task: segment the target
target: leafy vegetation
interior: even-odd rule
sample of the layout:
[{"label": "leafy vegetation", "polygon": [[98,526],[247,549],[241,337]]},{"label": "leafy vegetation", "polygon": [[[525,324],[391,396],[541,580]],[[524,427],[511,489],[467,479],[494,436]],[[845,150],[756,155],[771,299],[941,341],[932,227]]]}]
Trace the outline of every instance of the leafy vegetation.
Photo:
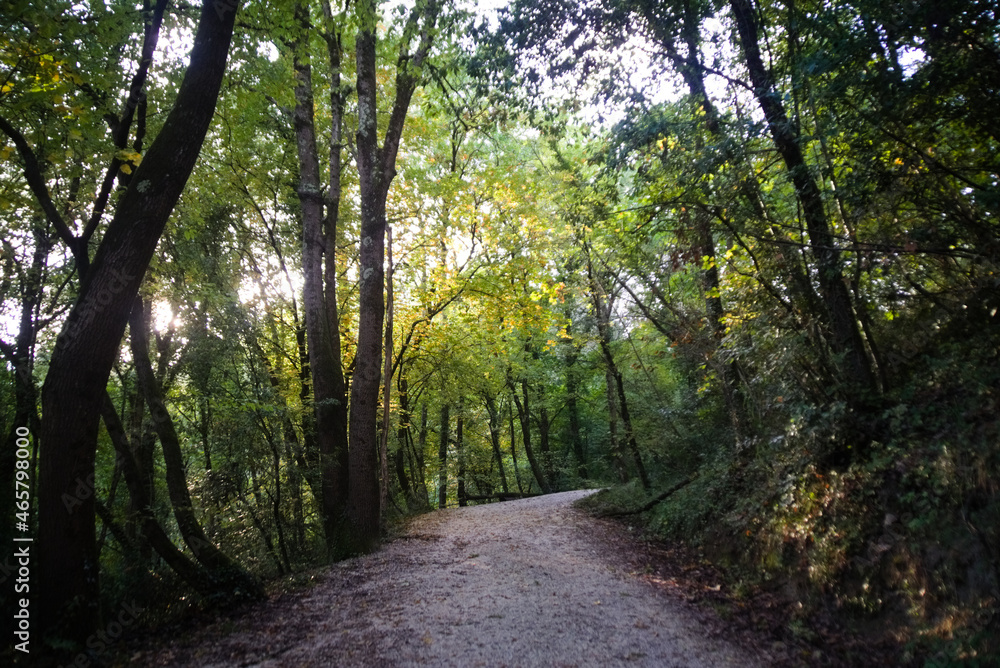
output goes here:
[{"label": "leafy vegetation", "polygon": [[[4,5],[0,41],[0,437],[0,476],[11,493],[29,472],[29,510],[4,504],[3,536],[37,534],[38,645],[79,653],[106,612],[136,599],[146,622],[262,596],[263,584],[375,546],[393,522],[413,512],[581,487],[610,487],[590,502],[602,512],[640,518],[650,536],[687,543],[726,569],[737,590],[771,588],[809,609],[878,623],[899,642],[900,660],[937,665],[995,661],[1000,587],[1000,359],[998,95],[1000,18],[989,3],[972,0],[937,3],[705,1],[514,2],[497,13],[431,0],[381,7],[376,3],[259,3],[188,4],[54,1]],[[187,51],[198,29],[224,35],[228,49]],[[219,95],[192,94],[189,82],[211,80]],[[6,580],[3,610],[16,611]]]}]

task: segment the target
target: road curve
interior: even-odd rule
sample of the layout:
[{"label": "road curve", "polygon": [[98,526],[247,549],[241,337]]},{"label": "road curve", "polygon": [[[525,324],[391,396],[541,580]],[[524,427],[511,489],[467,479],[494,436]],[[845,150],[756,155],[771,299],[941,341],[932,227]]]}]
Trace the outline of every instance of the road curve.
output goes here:
[{"label": "road curve", "polygon": [[597,522],[570,505],[589,492],[574,491],[503,503],[437,511],[414,519],[405,534],[374,554],[336,564],[320,584],[305,592],[287,595],[255,608],[222,629],[209,629],[163,649],[132,655],[143,665],[240,667],[369,666],[442,666],[491,668],[647,666],[656,668],[755,666],[753,655],[718,638],[710,638],[689,607],[635,575],[623,571]]}]

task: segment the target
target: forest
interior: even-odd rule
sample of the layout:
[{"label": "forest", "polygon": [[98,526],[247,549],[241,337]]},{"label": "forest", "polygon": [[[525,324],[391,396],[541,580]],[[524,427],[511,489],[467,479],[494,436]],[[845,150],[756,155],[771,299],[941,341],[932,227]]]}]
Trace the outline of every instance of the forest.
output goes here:
[{"label": "forest", "polygon": [[582,488],[605,488],[589,502],[594,512],[626,515],[651,538],[687,546],[724,570],[737,591],[779,590],[806,615],[819,610],[887,630],[913,665],[988,665],[1000,655],[1000,10],[989,0],[517,0],[488,5],[452,0],[37,0],[0,4],[0,475],[3,481],[0,577],[10,656],[80,651],[105,617],[136,601],[146,625],[264,597],[270,582],[377,548],[404,518],[432,510]]}]

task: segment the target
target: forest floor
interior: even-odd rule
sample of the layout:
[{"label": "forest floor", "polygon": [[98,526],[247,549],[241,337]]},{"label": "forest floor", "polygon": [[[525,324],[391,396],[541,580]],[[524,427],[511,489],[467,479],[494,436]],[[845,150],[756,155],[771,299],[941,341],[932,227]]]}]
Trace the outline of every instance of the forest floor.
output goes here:
[{"label": "forest floor", "polygon": [[589,491],[574,491],[515,501],[433,512],[413,519],[400,536],[373,554],[341,562],[327,569],[313,588],[273,596],[270,600],[200,626],[174,629],[171,640],[124,648],[131,665],[227,667],[332,666],[580,667],[591,666],[749,666],[785,664],[764,639],[723,619],[698,600],[697,590],[718,590],[703,578],[665,577],[648,562],[650,554],[622,523],[591,517],[571,505]]}]

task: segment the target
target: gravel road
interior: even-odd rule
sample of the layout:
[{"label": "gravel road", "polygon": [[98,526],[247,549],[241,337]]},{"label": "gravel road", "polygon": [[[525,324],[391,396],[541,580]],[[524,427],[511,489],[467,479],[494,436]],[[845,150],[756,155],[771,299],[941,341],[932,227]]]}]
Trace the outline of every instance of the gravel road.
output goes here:
[{"label": "gravel road", "polygon": [[602,524],[570,506],[590,492],[574,491],[516,501],[433,512],[413,520],[405,534],[374,554],[334,565],[321,583],[308,591],[287,595],[254,608],[241,617],[222,622],[164,648],[133,654],[133,664],[170,666],[265,667],[335,666],[575,667],[640,666],[755,666],[754,655],[710,634],[687,605],[623,568],[616,539]]}]

